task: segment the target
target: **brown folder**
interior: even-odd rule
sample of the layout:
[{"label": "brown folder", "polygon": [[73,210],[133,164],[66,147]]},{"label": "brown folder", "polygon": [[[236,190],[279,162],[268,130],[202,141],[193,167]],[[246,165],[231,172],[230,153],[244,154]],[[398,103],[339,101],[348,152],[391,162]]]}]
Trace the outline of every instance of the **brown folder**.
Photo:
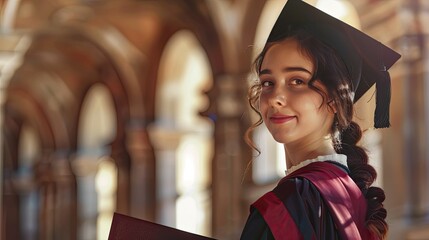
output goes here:
[{"label": "brown folder", "polygon": [[109,240],[167,240],[171,239],[178,240],[203,240],[214,239],[207,237],[187,232],[166,226],[140,219],[117,213],[114,213],[112,224],[110,230],[109,236]]}]

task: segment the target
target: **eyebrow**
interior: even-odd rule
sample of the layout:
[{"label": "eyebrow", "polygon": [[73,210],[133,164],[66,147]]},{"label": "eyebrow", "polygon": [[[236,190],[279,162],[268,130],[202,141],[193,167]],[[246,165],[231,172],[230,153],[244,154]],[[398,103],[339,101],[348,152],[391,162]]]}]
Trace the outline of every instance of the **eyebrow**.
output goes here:
[{"label": "eyebrow", "polygon": [[[308,70],[306,68],[300,67],[286,67],[282,69],[282,72],[297,72],[295,71],[301,72],[305,72],[311,75],[313,74]],[[259,76],[266,74],[271,74],[272,72],[272,71],[268,69],[264,69],[259,72]]]}]

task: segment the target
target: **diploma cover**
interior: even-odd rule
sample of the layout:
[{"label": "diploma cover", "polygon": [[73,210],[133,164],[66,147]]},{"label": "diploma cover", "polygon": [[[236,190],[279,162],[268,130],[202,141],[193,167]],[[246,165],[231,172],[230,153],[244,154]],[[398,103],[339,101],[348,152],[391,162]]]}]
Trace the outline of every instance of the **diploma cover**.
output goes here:
[{"label": "diploma cover", "polygon": [[132,240],[136,239],[141,240],[164,240],[168,239],[183,240],[203,240],[214,239],[207,237],[191,233],[173,228],[155,223],[140,219],[117,213],[114,214],[108,240]]}]

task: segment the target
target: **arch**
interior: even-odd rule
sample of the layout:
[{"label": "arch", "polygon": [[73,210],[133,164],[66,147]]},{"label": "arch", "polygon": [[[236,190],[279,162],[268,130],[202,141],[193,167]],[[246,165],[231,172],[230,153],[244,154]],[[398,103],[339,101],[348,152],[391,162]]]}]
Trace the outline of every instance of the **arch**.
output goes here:
[{"label": "arch", "polygon": [[78,127],[78,149],[84,150],[97,148],[104,145],[109,145],[116,137],[117,122],[116,121],[116,109],[113,101],[113,97],[105,85],[99,83],[91,86],[83,100],[81,111]]},{"label": "arch", "polygon": [[[3,206],[2,217],[5,222],[3,236],[9,237],[18,236],[25,237],[37,235],[38,231],[37,217],[39,213],[37,206],[37,188],[34,182],[37,173],[33,172],[33,168],[40,159],[42,149],[40,148],[38,131],[35,130],[34,125],[30,125],[27,121],[19,124],[19,129],[16,133],[15,139],[7,139],[16,142],[11,144],[5,144],[6,149],[3,150],[7,153],[12,150],[15,143],[17,151],[24,152],[17,158],[11,157],[10,153],[4,155],[3,164],[3,168],[6,172],[15,174],[5,174],[2,181],[3,197]],[[6,221],[4,218],[6,215]]]},{"label": "arch", "polygon": [[[131,98],[141,97],[141,93],[136,93],[140,88],[133,83],[131,87],[129,82],[137,81],[135,77],[124,77],[120,72],[127,72],[130,76],[135,72],[119,57],[109,53],[109,46],[104,46],[98,43],[104,41],[101,39],[94,40],[95,36],[86,36],[85,33],[77,28],[65,27],[59,28],[51,28],[40,32],[35,36],[32,44],[26,54],[25,59],[31,64],[35,64],[37,58],[41,67],[56,74],[65,85],[70,87],[74,94],[76,102],[68,104],[72,104],[76,112],[80,109],[82,102],[82,98],[95,82],[103,82],[113,94],[115,106],[127,106],[118,113],[118,121],[122,121],[127,122],[132,114],[131,105],[136,104],[140,104],[132,108],[141,111],[141,101]],[[76,128],[76,122],[70,124],[69,128]],[[120,62],[116,65],[115,61]]]},{"label": "arch", "polygon": [[[5,119],[5,136],[9,139],[19,139],[19,133],[21,125],[24,121],[33,126],[38,130],[39,139],[42,143],[43,148],[50,149],[54,149],[56,146],[55,136],[52,128],[49,122],[49,118],[43,108],[43,103],[42,103],[30,93],[25,89],[14,89],[10,88],[7,93],[7,97],[5,101],[4,109]],[[19,125],[17,127],[13,126],[17,124]],[[12,126],[8,124],[13,124]]]},{"label": "arch", "polygon": [[[206,235],[210,234],[210,203],[209,199],[210,191],[209,187],[211,183],[210,174],[213,146],[211,138],[213,127],[207,119],[203,119],[200,113],[208,104],[204,91],[210,88],[213,81],[209,61],[205,52],[195,35],[190,30],[182,30],[176,32],[169,40],[165,47],[160,61],[155,106],[155,122],[150,127],[149,132],[156,151],[158,170],[157,170],[159,182],[158,189],[165,189],[159,193],[159,219],[161,223],[196,233]],[[186,213],[192,210],[197,215],[195,221],[191,221]],[[182,201],[186,198],[190,201]],[[196,204],[186,204],[191,202]]]},{"label": "arch", "polygon": [[[142,105],[144,95],[141,91],[141,85],[140,81],[142,77],[141,72],[138,67],[144,66],[145,58],[141,52],[137,49],[118,31],[114,28],[107,26],[105,28],[95,27],[83,24],[79,26],[70,26],[69,31],[91,43],[103,54],[109,66],[107,67],[113,67],[118,80],[123,89],[122,92],[127,99],[128,107],[129,112],[127,118],[136,119],[144,119],[145,113],[144,105]],[[123,104],[123,100],[114,98],[115,101],[119,106]],[[114,96],[116,97],[119,93],[115,92]],[[115,89],[110,90],[115,91]]]},{"label": "arch", "polygon": [[[244,46],[252,46],[251,49],[252,51],[249,50],[245,56],[246,62],[243,63],[246,64],[246,69],[249,69],[250,64],[253,62],[254,54],[258,46],[255,45],[256,39],[258,28],[260,24],[260,20],[263,16],[262,15],[265,7],[268,1],[266,0],[260,1],[247,1],[244,9],[243,26],[241,30],[240,36],[243,36],[242,41]],[[270,1],[273,2],[283,2],[281,1]]]},{"label": "arch", "polygon": [[[116,185],[117,179],[117,174],[112,175],[113,179],[107,179],[103,178],[105,169],[103,166],[113,164],[113,168],[117,169],[117,163],[118,159],[111,159],[106,162],[102,159],[110,158],[111,144],[115,139],[117,126],[116,117],[116,110],[113,102],[113,98],[105,85],[99,83],[93,85],[88,91],[83,100],[79,122],[78,124],[77,147],[76,157],[72,162],[73,171],[76,175],[77,185],[78,216],[80,216],[78,230],[78,237],[85,239],[95,239],[100,232],[96,231],[99,220],[103,222],[110,209],[112,217],[117,205],[107,205],[108,209],[104,209],[105,196],[100,196],[100,174],[104,181],[111,181],[112,185]],[[103,220],[98,216],[100,209],[103,209]],[[106,226],[103,225],[98,227],[105,230]],[[107,174],[111,175],[110,170]],[[111,185],[109,182],[105,184]],[[116,198],[116,190],[114,195]]]},{"label": "arch", "polygon": [[[24,67],[17,70],[7,90],[11,94],[10,99],[18,98],[17,89],[29,90],[29,95],[38,105],[38,112],[46,119],[43,134],[51,134],[52,149],[62,149],[73,155],[78,146],[78,129],[81,110],[87,93],[95,83],[104,83],[112,95],[116,111],[117,133],[112,146],[123,146],[145,151],[151,148],[150,142],[143,139],[146,125],[153,121],[154,91],[156,83],[158,67],[163,48],[171,36],[179,30],[186,29],[194,33],[209,58],[214,75],[223,74],[224,70],[221,45],[216,30],[207,13],[209,12],[205,2],[176,1],[168,4],[173,6],[172,14],[165,14],[166,3],[153,1],[136,3],[131,1],[124,4],[128,7],[133,6],[140,10],[140,18],[152,17],[159,33],[150,45],[139,45],[135,43],[136,35],[152,36],[150,31],[140,29],[134,32],[126,31],[121,26],[118,20],[95,18],[92,11],[96,8],[87,7],[86,15],[72,14],[83,18],[73,19],[60,17],[62,10],[51,15],[51,26],[39,30],[34,34],[32,43],[24,57]],[[64,99],[41,94],[40,90],[32,91],[31,88],[37,89],[37,84],[65,89],[71,92],[71,101],[63,101]],[[38,77],[38,82],[33,82],[26,70],[31,69]],[[63,111],[50,111],[48,106],[52,104],[63,109]],[[111,154],[124,155],[130,149],[119,148],[118,152]],[[145,153],[141,155],[136,154],[132,157],[146,157],[151,154]],[[107,8],[116,3],[106,3]],[[23,108],[16,111],[30,112]],[[118,49],[119,43],[126,48]],[[43,148],[50,144],[42,142]],[[148,63],[146,53],[152,61]],[[133,142],[138,137],[139,141]],[[151,185],[154,181],[148,181]]]},{"label": "arch", "polygon": [[[115,113],[114,120],[120,122],[115,140],[119,143],[125,144],[125,128],[129,118],[127,94],[123,89],[122,84],[118,79],[118,75],[113,68],[109,59],[106,60],[96,47],[79,34],[67,31],[67,29],[59,30],[52,29],[40,32],[36,35],[23,60],[23,66],[17,69],[6,90],[7,96],[4,107],[11,111],[5,111],[5,118],[12,120],[6,122],[21,122],[21,118],[26,119],[35,124],[40,132],[43,149],[48,149],[53,153],[58,151],[66,154],[73,154],[77,145],[77,134],[79,110],[83,102],[84,96],[94,83],[103,82],[110,93],[114,93],[114,98],[115,109],[122,109]],[[49,155],[43,156],[48,164],[56,164],[57,156],[48,157]],[[73,235],[75,230],[72,223],[66,231]],[[124,150],[117,150],[117,144],[113,144],[115,150],[123,155]],[[55,232],[63,227],[55,225]],[[125,203],[128,204],[128,194],[123,194],[126,196]],[[57,194],[68,194],[64,191],[58,191]],[[55,172],[55,168],[50,168],[46,170]],[[70,185],[68,189],[72,191],[74,186]],[[6,152],[16,152],[12,148]],[[126,184],[125,191],[130,185]],[[19,133],[9,133],[15,135]],[[54,234],[48,232],[44,234]],[[69,210],[73,211],[73,207]]]},{"label": "arch", "polygon": [[[182,30],[175,33],[170,39],[165,48],[160,62],[158,84],[155,104],[157,120],[162,122],[160,123],[169,125],[168,121],[176,119],[178,126],[169,126],[172,127],[184,127],[188,128],[193,126],[195,119],[191,119],[192,112],[182,112],[184,111],[194,111],[194,113],[198,113],[207,108],[208,100],[200,97],[196,99],[192,99],[196,93],[203,93],[207,91],[212,87],[211,72],[209,61],[203,49],[192,32],[186,30]],[[175,111],[181,111],[183,116],[174,113]],[[200,106],[194,105],[200,103]],[[187,106],[182,105],[187,104]]]}]

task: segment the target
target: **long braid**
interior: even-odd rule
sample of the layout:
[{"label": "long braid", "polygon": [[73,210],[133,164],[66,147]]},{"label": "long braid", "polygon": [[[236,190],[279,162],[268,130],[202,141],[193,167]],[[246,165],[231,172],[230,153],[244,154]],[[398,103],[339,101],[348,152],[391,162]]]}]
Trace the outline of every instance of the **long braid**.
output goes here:
[{"label": "long braid", "polygon": [[385,198],[384,190],[378,187],[371,186],[375,180],[377,176],[376,170],[372,166],[368,164],[368,156],[365,150],[361,147],[356,145],[362,137],[362,131],[358,124],[352,121],[346,129],[341,132],[341,147],[337,149],[338,153],[347,155],[348,166],[351,173],[350,175],[364,195],[367,201],[366,226],[372,231],[381,239],[385,238],[388,230],[388,226],[385,220],[387,212],[383,205]]}]

